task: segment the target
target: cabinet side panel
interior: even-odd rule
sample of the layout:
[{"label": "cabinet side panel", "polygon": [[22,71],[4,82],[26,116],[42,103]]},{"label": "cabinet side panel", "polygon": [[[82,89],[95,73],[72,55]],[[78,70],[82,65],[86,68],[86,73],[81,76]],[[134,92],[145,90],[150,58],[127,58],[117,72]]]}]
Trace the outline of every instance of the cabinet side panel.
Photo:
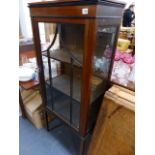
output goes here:
[{"label": "cabinet side panel", "polygon": [[38,22],[33,19],[31,20],[32,22],[33,38],[34,42],[35,50],[37,58],[37,61],[39,72],[40,88],[41,88],[40,92],[41,90],[41,94],[43,101],[43,103],[46,103],[46,98],[45,85],[43,71],[43,65],[41,51],[40,39],[39,32]]}]

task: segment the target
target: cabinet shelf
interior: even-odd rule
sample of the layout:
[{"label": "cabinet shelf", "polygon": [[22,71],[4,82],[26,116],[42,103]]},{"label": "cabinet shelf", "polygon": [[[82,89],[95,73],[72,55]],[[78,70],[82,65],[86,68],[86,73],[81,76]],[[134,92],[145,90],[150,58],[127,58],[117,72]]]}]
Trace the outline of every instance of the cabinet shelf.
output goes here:
[{"label": "cabinet shelf", "polygon": [[[68,124],[70,123],[70,84],[70,80],[68,75],[62,74],[64,75],[61,75],[52,79],[53,85],[54,86],[50,87],[49,79],[46,83],[47,101],[47,107],[56,113],[60,117],[66,118],[65,119]],[[79,128],[80,110],[81,91],[81,80],[77,78],[74,78],[73,83],[73,90],[72,109],[72,125],[78,129]],[[94,84],[92,85],[91,92],[91,103],[93,103],[101,94],[102,96],[103,91],[102,91],[104,86],[103,82],[102,82],[96,77],[92,80]],[[53,109],[52,106],[52,98],[53,100]]]},{"label": "cabinet shelf", "polygon": [[[54,88],[59,91],[68,96],[70,96],[70,79],[69,75],[67,75],[63,74],[63,75],[58,76],[52,79],[53,81],[53,88]],[[97,83],[98,82],[92,82],[91,95],[91,103],[93,103],[101,94],[102,96],[103,89],[105,85],[104,84],[102,80],[101,82]],[[73,99],[78,102],[80,103],[81,101],[81,79],[75,77],[73,81]],[[50,84],[49,80],[48,79],[46,82],[49,86]],[[96,77],[95,80],[96,81]]]},{"label": "cabinet shelf", "polygon": [[94,71],[93,75],[94,73],[94,77],[95,76],[99,78],[101,78],[105,80],[108,78],[106,76],[103,72],[99,71]]},{"label": "cabinet shelf", "polygon": [[[68,53],[65,49],[59,49],[55,50],[49,51],[50,53],[50,58],[54,59],[58,61],[60,61],[66,63],[71,63],[71,60]],[[74,52],[74,54],[72,53],[70,54],[74,55],[74,56],[79,62],[76,63],[76,60],[74,64],[75,65],[79,67],[82,67],[83,62],[83,58],[82,54],[79,53],[81,52]],[[47,51],[43,52],[42,51],[42,55],[47,57]]]},{"label": "cabinet shelf", "polygon": [[[50,108],[50,110],[55,112],[55,114],[59,116],[60,117],[61,117],[65,118],[65,122],[68,124],[70,124],[70,100],[69,96],[68,96],[54,88],[50,88],[48,84],[46,84],[46,91],[48,95],[47,100],[47,106],[49,110]],[[79,102],[78,102],[74,100],[72,102],[72,123],[73,127],[74,127],[78,129],[79,127],[79,120],[80,110],[80,106]],[[54,101],[53,110],[52,107],[52,98],[51,93],[53,96]]]},{"label": "cabinet shelf", "polygon": [[[53,88],[54,88],[59,91],[68,96],[70,96],[70,80],[68,75],[63,74],[63,75],[58,76],[52,79],[53,83]],[[80,80],[79,80],[75,78],[74,80],[73,87],[73,93],[74,91],[73,96],[74,100],[77,100],[75,101],[80,102],[80,98],[81,94],[80,96],[81,89],[80,84]],[[45,82],[49,85],[50,85],[49,79],[48,81]]]}]

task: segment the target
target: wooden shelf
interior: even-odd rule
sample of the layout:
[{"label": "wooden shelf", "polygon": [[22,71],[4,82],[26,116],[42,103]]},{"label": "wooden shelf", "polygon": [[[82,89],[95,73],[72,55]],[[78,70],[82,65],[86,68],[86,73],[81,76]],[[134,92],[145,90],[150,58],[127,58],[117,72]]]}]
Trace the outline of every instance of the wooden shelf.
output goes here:
[{"label": "wooden shelf", "polygon": [[[54,88],[50,88],[49,85],[46,85],[46,91],[48,95],[47,101],[47,105],[49,109],[53,111],[58,115],[61,117],[65,118],[65,119],[69,125],[70,123],[70,97],[61,92]],[[74,100],[72,102],[72,123],[73,123],[72,125],[78,129],[79,127],[79,120],[80,116],[79,118],[80,112],[80,104]],[[52,107],[52,101],[51,96],[52,98],[51,94],[53,93],[53,97],[54,101],[53,110]]]},{"label": "wooden shelf", "polygon": [[95,74],[93,75],[102,79],[107,79],[105,74],[103,72],[99,71],[96,71],[92,74]]},{"label": "wooden shelf", "polygon": [[[69,55],[66,50],[62,49],[60,49],[56,50],[50,51],[50,58],[60,61],[66,63],[71,63],[71,59],[70,59]],[[78,60],[81,64],[82,67],[83,62],[83,58],[82,54],[79,53],[81,52],[73,52],[75,53],[70,53],[73,54],[76,59],[78,59]],[[42,52],[43,57],[44,56],[47,56],[47,52]],[[77,65],[79,64],[75,62],[74,65],[79,66],[81,66],[79,65]]]},{"label": "wooden shelf", "polygon": [[[70,124],[70,89],[69,84],[70,80],[68,75],[62,75],[55,78],[53,78],[53,87],[50,87],[49,82],[48,80],[46,83],[47,102],[47,106],[50,110],[55,112],[60,117],[64,118],[64,120],[68,123],[66,124]],[[76,78],[74,79],[73,90],[72,111],[72,125],[77,129],[79,129],[80,109],[80,105],[81,106],[80,102],[81,98],[81,80]],[[93,79],[94,85],[93,84],[92,87],[91,103],[92,103],[101,95],[102,95],[104,84],[99,80],[98,82],[98,77],[96,77]],[[52,108],[52,104],[53,103],[54,103],[53,106],[53,110]],[[52,97],[53,98],[53,102],[52,101]]]},{"label": "wooden shelf", "polygon": [[[61,75],[57,77],[52,79],[53,81],[53,88],[54,88],[59,91],[63,93],[68,96],[70,96],[70,77],[68,75],[62,74],[64,75]],[[96,83],[94,84],[93,85],[93,81],[91,85],[92,85],[91,92],[92,93],[91,96],[91,100],[90,102],[92,103],[102,94],[104,89],[104,85],[103,81],[101,82],[97,85]],[[81,101],[81,79],[75,77],[73,80],[73,99],[78,102],[80,103]],[[48,86],[49,85],[49,81],[47,81]]]},{"label": "wooden shelf", "polygon": [[[68,96],[70,96],[70,81],[69,76],[64,74],[65,75],[61,75],[52,79],[53,81],[53,87],[57,90],[63,93]],[[78,102],[80,102],[81,98],[81,92],[80,94],[81,90],[81,85],[80,80],[75,78],[73,81],[74,81],[73,84],[73,98]],[[49,81],[46,82],[49,84]]]}]

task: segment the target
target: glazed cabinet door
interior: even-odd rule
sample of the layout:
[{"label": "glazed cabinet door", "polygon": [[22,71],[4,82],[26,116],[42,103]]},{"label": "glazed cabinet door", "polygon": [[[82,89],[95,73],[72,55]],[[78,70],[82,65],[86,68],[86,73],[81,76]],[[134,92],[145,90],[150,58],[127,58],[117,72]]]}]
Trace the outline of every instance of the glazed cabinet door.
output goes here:
[{"label": "glazed cabinet door", "polygon": [[43,91],[46,107],[51,111],[58,117],[79,132],[80,116],[81,97],[82,83],[83,66],[84,44],[85,26],[84,24],[60,22],[39,22],[38,24],[40,43],[39,59],[42,66],[42,69],[40,73],[41,78],[43,81],[43,86],[44,93]]}]

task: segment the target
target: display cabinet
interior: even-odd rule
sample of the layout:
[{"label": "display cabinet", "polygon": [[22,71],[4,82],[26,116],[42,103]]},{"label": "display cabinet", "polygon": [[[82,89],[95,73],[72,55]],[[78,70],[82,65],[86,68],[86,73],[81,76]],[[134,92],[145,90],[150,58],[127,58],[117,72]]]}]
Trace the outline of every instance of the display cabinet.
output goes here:
[{"label": "display cabinet", "polygon": [[[81,0],[54,0],[54,1],[31,3],[29,5],[32,23],[33,35],[38,64],[42,98],[45,106],[45,116],[47,117],[47,112],[51,112],[58,118],[72,129],[77,132],[81,140],[80,147],[80,154],[84,154],[84,149],[85,141],[90,132],[93,128],[104,93],[108,89],[112,65],[117,38],[123,10],[125,3],[115,1],[113,0],[107,1],[89,0],[91,1]],[[48,36],[43,36],[40,27],[47,24],[51,25],[52,33]],[[50,42],[45,48],[46,40],[43,38],[49,38]],[[47,123],[47,129],[48,127],[48,121]]]}]

